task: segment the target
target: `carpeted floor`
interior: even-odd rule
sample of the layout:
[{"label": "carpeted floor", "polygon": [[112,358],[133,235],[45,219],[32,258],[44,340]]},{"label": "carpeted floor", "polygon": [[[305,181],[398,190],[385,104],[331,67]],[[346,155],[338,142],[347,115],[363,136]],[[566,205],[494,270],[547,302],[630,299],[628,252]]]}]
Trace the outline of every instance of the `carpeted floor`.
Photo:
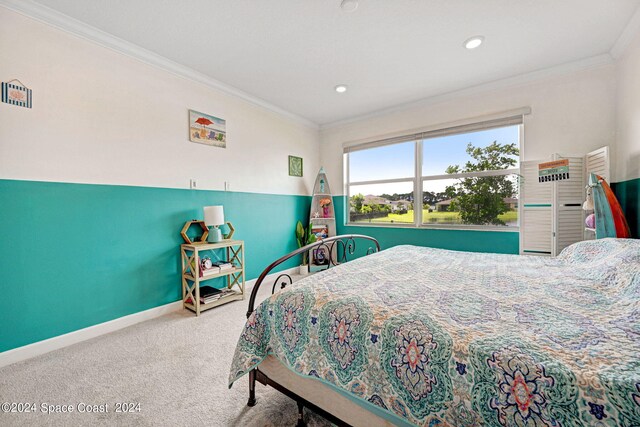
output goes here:
[{"label": "carpeted floor", "polygon": [[[246,376],[240,380],[229,391],[227,383],[231,360],[237,340],[244,324],[248,298],[243,301],[233,302],[206,312],[197,318],[189,311],[180,311],[109,334],[0,369],[0,403],[11,402],[32,403],[38,407],[35,413],[0,413],[0,426],[50,425],[54,426],[85,425],[136,425],[160,426],[191,425],[224,426],[295,426],[298,411],[293,401],[271,388],[257,384],[257,405],[252,408],[246,406],[248,395],[248,381]],[[76,413],[79,403],[91,405],[109,405],[109,413]],[[71,414],[42,412],[42,405],[72,405],[75,411]],[[114,413],[117,402],[126,403],[139,403],[140,412],[126,413]],[[329,425],[325,420],[305,409],[305,418],[309,426]],[[260,293],[263,298],[270,294],[270,286],[263,286]]]}]

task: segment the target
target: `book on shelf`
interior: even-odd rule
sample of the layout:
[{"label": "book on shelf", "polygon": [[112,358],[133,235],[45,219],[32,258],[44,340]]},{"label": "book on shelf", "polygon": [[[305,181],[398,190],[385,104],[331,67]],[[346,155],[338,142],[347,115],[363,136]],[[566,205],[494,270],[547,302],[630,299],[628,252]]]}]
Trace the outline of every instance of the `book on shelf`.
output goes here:
[{"label": "book on shelf", "polygon": [[203,269],[202,268],[200,277],[211,275],[220,273],[221,271],[220,267],[213,265],[215,266],[213,266],[209,268]]},{"label": "book on shelf", "polygon": [[220,267],[216,266],[218,265],[213,265],[212,267],[206,268],[201,271],[202,273],[203,274],[199,277],[207,276],[211,276],[213,274],[217,274],[221,272]]},{"label": "book on shelf", "polygon": [[[222,289],[218,289],[210,286],[200,286],[200,303],[205,304],[213,302],[219,300],[219,299],[236,293],[234,290],[226,288]],[[187,303],[191,303],[191,297],[186,300]]]},{"label": "book on shelf", "polygon": [[232,269],[234,268],[234,265],[232,263],[224,261],[216,261],[218,262],[214,262],[213,265],[214,266],[218,267],[221,271]]},{"label": "book on shelf", "polygon": [[200,296],[201,298],[205,298],[210,297],[210,296],[219,294],[221,291],[221,289],[216,288],[206,285],[208,286],[200,286]]},{"label": "book on shelf", "polygon": [[311,233],[316,236],[317,239],[323,239],[328,237],[329,233],[329,228],[327,224],[312,224]]},{"label": "book on shelf", "polygon": [[222,289],[220,293],[204,298],[201,297],[201,303],[205,304],[216,301],[222,298],[236,293],[236,292],[230,289]]},{"label": "book on shelf", "polygon": [[[209,257],[205,257],[203,258],[197,257],[197,265],[198,277],[203,278],[201,277],[208,276],[214,274],[220,273],[221,269],[220,267],[211,261]],[[193,273],[196,269],[192,260],[191,265],[191,270]]]}]

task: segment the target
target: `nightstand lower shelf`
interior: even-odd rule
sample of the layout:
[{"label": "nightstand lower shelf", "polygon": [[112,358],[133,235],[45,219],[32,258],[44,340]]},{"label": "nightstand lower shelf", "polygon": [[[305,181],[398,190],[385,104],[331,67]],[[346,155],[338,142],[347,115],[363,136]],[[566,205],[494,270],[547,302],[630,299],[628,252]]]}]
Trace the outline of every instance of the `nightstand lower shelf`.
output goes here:
[{"label": "nightstand lower shelf", "polygon": [[[230,302],[244,299],[244,295],[238,292],[222,297],[215,301],[206,304],[200,303],[200,313],[207,310]],[[183,304],[184,308],[187,308],[197,314],[197,309],[195,305],[190,302],[184,302]]]}]

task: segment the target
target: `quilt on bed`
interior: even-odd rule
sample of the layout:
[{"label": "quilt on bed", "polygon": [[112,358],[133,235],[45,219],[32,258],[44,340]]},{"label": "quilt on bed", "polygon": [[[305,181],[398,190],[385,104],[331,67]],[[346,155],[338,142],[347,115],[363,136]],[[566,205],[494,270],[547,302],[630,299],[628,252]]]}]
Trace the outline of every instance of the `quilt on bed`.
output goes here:
[{"label": "quilt on bed", "polygon": [[567,248],[555,259],[536,257],[457,252],[410,246],[400,246],[349,262],[300,281],[263,302],[248,319],[237,346],[230,373],[230,385],[272,354],[299,375],[314,377],[345,392],[364,406],[375,405],[393,420],[424,426],[441,425],[464,426],[480,425],[537,426],[640,426],[640,241],[629,239],[607,239],[578,243]]}]

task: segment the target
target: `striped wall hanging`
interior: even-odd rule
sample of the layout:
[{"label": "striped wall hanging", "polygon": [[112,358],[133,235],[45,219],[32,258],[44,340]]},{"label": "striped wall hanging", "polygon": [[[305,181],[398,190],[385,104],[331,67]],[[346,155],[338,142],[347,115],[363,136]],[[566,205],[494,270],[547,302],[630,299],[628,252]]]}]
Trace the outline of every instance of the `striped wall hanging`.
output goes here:
[{"label": "striped wall hanging", "polygon": [[18,80],[16,79],[7,82],[1,82],[1,96],[2,102],[22,107],[32,108],[32,90],[28,88]]}]

